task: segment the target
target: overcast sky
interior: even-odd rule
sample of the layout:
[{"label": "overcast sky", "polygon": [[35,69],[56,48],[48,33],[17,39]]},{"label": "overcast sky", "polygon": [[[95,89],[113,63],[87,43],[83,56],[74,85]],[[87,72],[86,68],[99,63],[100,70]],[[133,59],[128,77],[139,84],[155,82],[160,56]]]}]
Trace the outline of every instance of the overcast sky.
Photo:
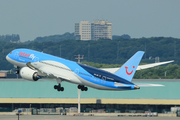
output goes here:
[{"label": "overcast sky", "polygon": [[180,38],[180,0],[0,0],[0,35],[13,34],[19,34],[21,38],[21,41],[34,40],[36,37],[40,37],[59,34],[63,34],[66,32],[74,33],[74,24],[84,20],[91,22],[96,19],[103,20],[107,20],[113,23],[113,35],[117,35],[128,34],[133,38],[150,37],[159,37],[159,36]]}]

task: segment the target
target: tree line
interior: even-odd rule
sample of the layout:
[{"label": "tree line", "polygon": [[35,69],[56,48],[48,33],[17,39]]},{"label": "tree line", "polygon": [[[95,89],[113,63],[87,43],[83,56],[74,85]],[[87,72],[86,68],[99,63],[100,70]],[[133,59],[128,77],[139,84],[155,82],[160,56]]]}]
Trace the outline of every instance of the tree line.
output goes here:
[{"label": "tree line", "polygon": [[[141,38],[137,38],[125,39],[121,37],[118,38],[114,40],[100,40],[102,39],[95,41],[91,40],[87,41],[75,40],[62,40],[58,42],[41,40],[41,43],[38,39],[37,37],[36,40],[22,43],[11,43],[5,40],[1,40],[1,37],[0,40],[0,62],[1,60],[0,69],[3,70],[9,70],[13,68],[13,65],[12,65],[6,61],[5,57],[8,53],[14,49],[21,48],[26,48],[31,49],[50,54],[67,59],[75,61],[74,56],[79,54],[84,55],[84,60],[83,58],[82,62],[89,62],[85,64],[89,64],[93,67],[93,63],[96,63],[95,67],[103,67],[102,64],[105,64],[106,67],[114,67],[117,65],[121,66],[120,65],[127,61],[130,57],[138,51],[145,51],[145,53],[141,62],[142,63],[154,63],[155,61],[155,57],[159,57],[161,62],[162,61],[175,60],[175,61],[172,66],[173,67],[172,71],[177,75],[173,74],[173,76],[175,75],[177,79],[178,78],[178,74],[180,62],[180,39],[168,37],[161,37]],[[161,76],[162,79],[163,77],[166,70],[166,78],[168,78],[168,74],[171,73],[170,71],[165,68],[163,68],[162,73],[158,74],[157,75],[157,76]],[[143,73],[138,73],[142,71],[137,71],[137,75],[135,75],[135,78],[140,78],[147,77],[145,71],[143,70]],[[59,38],[55,38],[58,36],[47,36],[46,39],[61,39]],[[154,74],[159,72],[155,71],[148,72],[149,76],[152,72]],[[161,70],[162,68],[163,67],[158,67],[160,68],[156,70]],[[40,38],[43,39],[45,38]],[[152,69],[147,69],[150,70]]]}]

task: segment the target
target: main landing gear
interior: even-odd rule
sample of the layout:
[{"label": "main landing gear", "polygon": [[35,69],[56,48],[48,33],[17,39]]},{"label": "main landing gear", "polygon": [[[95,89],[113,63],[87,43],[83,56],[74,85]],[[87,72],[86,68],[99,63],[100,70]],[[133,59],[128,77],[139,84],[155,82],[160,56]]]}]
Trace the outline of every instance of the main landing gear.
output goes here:
[{"label": "main landing gear", "polygon": [[78,85],[78,89],[81,89],[81,91],[87,91],[89,89],[86,87],[83,86],[85,85]]},{"label": "main landing gear", "polygon": [[57,91],[64,91],[64,87],[61,87],[61,86],[60,82],[59,85],[54,85],[54,89],[57,89]]}]

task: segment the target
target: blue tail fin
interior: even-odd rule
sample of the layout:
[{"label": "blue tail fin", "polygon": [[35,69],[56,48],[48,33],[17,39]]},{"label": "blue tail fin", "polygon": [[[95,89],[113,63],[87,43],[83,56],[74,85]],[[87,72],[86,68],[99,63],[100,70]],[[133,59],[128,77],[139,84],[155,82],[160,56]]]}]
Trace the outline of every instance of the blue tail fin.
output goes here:
[{"label": "blue tail fin", "polygon": [[114,73],[116,75],[126,80],[131,82],[132,79],[139,64],[144,54],[144,53],[143,51],[139,51],[131,57],[118,71]]}]

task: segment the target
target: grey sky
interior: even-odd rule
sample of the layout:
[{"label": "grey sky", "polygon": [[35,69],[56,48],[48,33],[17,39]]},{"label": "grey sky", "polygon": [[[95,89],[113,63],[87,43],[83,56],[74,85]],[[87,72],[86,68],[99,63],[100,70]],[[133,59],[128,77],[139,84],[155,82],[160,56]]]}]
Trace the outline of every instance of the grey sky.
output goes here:
[{"label": "grey sky", "polygon": [[21,41],[32,40],[40,36],[46,36],[58,34],[63,34],[66,32],[74,32],[74,23],[78,23],[83,20],[87,20],[91,22],[96,19],[103,20],[107,20],[113,23],[113,35],[117,35],[128,34],[133,38],[150,37],[157,37],[161,36],[170,37],[180,38],[180,0],[0,0],[0,35],[13,34],[19,34],[21,38]]}]

